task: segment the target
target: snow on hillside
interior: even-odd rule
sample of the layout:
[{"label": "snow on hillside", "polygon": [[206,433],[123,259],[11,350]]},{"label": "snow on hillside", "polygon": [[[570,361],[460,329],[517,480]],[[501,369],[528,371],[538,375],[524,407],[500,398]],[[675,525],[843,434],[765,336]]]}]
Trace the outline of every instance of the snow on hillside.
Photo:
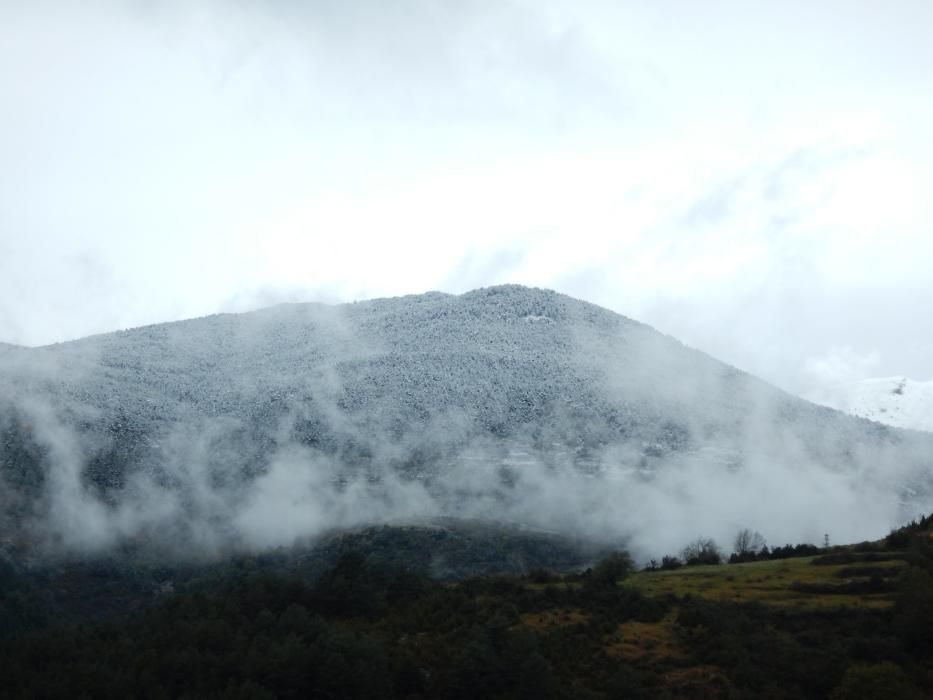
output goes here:
[{"label": "snow on hillside", "polygon": [[918,381],[900,376],[895,377],[866,379],[853,384],[834,407],[860,417],[897,427],[916,430],[933,431],[933,381]]},{"label": "snow on hillside", "polygon": [[738,527],[757,528],[777,541],[819,540],[826,531],[841,541],[877,536],[930,501],[933,436],[903,432],[803,401],[621,315],[554,292],[509,285],[454,295],[436,293],[339,305],[288,304],[246,314],[226,314],[117,332],[55,345],[0,353],[0,520],[23,522],[30,532],[71,547],[94,547],[145,534],[209,548],[235,541],[258,547],[358,523],[441,515],[507,520],[589,537],[626,541],[645,552],[671,551],[701,533],[727,542]]}]

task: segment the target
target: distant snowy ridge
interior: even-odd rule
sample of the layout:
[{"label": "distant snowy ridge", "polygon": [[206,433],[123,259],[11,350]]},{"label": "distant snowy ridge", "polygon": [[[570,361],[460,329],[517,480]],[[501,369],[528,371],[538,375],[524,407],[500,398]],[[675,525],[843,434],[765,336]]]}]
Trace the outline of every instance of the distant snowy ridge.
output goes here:
[{"label": "distant snowy ridge", "polygon": [[857,416],[900,428],[927,431],[933,431],[933,381],[918,381],[901,376],[866,379],[852,384],[839,393],[835,402],[827,405]]}]

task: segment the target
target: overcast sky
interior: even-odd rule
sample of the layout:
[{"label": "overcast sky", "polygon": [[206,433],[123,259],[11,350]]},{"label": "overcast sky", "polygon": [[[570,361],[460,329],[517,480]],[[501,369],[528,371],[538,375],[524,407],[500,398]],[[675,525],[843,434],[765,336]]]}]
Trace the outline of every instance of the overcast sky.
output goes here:
[{"label": "overcast sky", "polygon": [[933,2],[913,1],[735,2],[434,1],[0,2],[0,340],[33,346],[115,329],[295,300],[344,301],[438,289],[452,293],[506,281],[548,287],[610,307],[793,391],[808,392],[827,382],[894,374],[933,379]]}]

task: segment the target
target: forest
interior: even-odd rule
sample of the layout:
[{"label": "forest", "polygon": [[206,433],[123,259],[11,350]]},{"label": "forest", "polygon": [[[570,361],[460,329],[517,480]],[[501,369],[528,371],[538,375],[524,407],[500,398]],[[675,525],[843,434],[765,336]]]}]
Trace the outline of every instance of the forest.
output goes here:
[{"label": "forest", "polygon": [[[5,697],[20,698],[698,698],[923,698],[933,693],[933,518],[927,517],[893,532],[884,540],[856,545],[783,551],[780,557],[722,564],[704,563],[637,571],[626,552],[612,552],[581,572],[561,573],[540,568],[520,574],[476,576],[454,581],[436,578],[403,560],[379,556],[379,538],[351,541],[317,574],[295,566],[291,556],[261,557],[204,567],[149,597],[150,584],[111,567],[28,580],[7,564],[2,572],[0,678]],[[82,613],[65,614],[84,600],[98,601]],[[109,596],[126,604],[106,610],[99,603]]]}]

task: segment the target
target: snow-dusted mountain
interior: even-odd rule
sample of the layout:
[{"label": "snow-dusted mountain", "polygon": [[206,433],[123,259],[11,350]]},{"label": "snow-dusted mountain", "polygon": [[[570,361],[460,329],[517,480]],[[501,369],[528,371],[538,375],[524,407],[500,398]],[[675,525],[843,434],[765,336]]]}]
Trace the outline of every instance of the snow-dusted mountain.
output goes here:
[{"label": "snow-dusted mountain", "polygon": [[896,427],[916,430],[933,431],[933,381],[917,381],[901,376],[866,379],[852,384],[839,392],[833,407],[851,414]]},{"label": "snow-dusted mountain", "polygon": [[448,515],[503,520],[603,539],[627,538],[634,549],[672,550],[697,533],[727,538],[739,526],[758,528],[776,540],[820,539],[828,531],[838,540],[877,536],[906,513],[929,505],[933,436],[896,430],[803,401],[621,315],[550,291],[505,285],[456,296],[437,293],[341,305],[295,304],[134,329],[36,349],[14,348],[0,354],[0,503],[7,530],[70,547],[95,547],[142,535],[212,547],[285,543],[297,536],[360,523]]}]

